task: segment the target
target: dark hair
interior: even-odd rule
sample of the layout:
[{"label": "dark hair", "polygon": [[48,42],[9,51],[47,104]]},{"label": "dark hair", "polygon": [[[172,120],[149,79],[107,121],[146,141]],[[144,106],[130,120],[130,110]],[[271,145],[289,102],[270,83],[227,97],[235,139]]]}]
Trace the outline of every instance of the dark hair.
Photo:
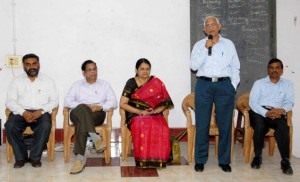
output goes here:
[{"label": "dark hair", "polygon": [[270,65],[274,63],[279,62],[281,66],[281,69],[283,69],[283,64],[281,60],[277,58],[273,58],[269,61],[268,65],[268,69]]},{"label": "dark hair", "polygon": [[[150,67],[151,69],[151,63],[149,62],[150,61],[145,58],[141,58],[136,62],[136,66],[135,66],[137,70],[139,68],[142,63],[148,64]],[[135,76],[139,76],[137,74],[137,72]]]},{"label": "dark hair", "polygon": [[136,69],[138,69],[142,63],[148,64],[150,67],[151,69],[151,63],[145,58],[140,58],[136,63]]},{"label": "dark hair", "polygon": [[22,61],[24,64],[25,62],[25,60],[30,58],[34,58],[37,59],[38,63],[39,61],[39,57],[37,55],[30,53],[32,54],[27,54],[23,56]]},{"label": "dark hair", "polygon": [[84,62],[83,63],[81,67],[81,70],[84,71],[85,71],[87,63],[88,64],[94,64],[96,67],[97,69],[97,66],[95,62],[91,60],[87,60]]}]

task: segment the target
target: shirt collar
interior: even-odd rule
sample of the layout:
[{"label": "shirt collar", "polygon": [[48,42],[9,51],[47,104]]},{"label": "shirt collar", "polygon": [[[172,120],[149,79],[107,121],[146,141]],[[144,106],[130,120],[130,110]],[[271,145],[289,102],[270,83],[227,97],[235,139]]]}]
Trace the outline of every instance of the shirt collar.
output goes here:
[{"label": "shirt collar", "polygon": [[[275,83],[271,82],[269,75],[265,78],[265,80],[266,82],[272,84],[273,84]],[[282,78],[280,77],[279,81],[275,84],[279,84],[281,81],[282,83]]]},{"label": "shirt collar", "polygon": [[[224,38],[219,34],[219,41]],[[208,36],[205,38],[208,39]]]},{"label": "shirt collar", "polygon": [[85,78],[84,80],[83,78],[83,81],[82,82],[84,86],[88,86],[95,85],[98,81],[99,80],[95,80],[97,81],[92,84],[88,83]]}]

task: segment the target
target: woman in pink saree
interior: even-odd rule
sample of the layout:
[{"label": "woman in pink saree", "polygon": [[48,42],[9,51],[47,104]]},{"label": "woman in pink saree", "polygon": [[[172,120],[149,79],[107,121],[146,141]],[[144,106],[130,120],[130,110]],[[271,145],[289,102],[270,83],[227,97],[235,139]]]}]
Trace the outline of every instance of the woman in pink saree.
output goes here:
[{"label": "woman in pink saree", "polygon": [[119,106],[126,111],[126,120],[127,126],[131,131],[134,148],[134,155],[137,167],[146,168],[165,168],[170,155],[170,140],[169,138],[170,134],[168,124],[162,114],[165,109],[169,109],[174,107],[173,103],[162,81],[156,77],[150,75],[151,65],[147,59],[142,58],[137,61],[136,66],[136,76],[128,80],[123,91]]}]

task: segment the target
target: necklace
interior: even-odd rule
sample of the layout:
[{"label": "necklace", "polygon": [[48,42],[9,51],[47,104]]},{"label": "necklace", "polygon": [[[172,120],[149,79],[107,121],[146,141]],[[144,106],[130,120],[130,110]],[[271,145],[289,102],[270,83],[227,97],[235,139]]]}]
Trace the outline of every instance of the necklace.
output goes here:
[{"label": "necklace", "polygon": [[143,85],[147,82],[149,78],[144,79],[146,80],[141,80],[138,76],[137,78],[136,76],[138,83],[139,86]]}]

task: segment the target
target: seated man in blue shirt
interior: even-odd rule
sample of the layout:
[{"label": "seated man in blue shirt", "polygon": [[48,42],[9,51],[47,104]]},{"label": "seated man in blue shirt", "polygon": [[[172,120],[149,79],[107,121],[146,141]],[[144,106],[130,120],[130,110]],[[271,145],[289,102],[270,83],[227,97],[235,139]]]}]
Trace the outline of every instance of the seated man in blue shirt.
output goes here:
[{"label": "seated man in blue shirt", "polygon": [[97,66],[95,62],[91,60],[88,60],[83,63],[81,68],[83,73],[84,79],[77,81],[72,85],[65,99],[64,106],[72,109],[70,113],[70,117],[71,121],[75,124],[75,153],[77,157],[76,161],[71,169],[70,174],[75,174],[79,173],[83,171],[84,167],[83,157],[85,153],[86,146],[88,135],[92,138],[95,147],[98,152],[103,152],[106,148],[99,135],[97,135],[95,130],[95,126],[103,124],[106,114],[105,112],[111,109],[117,109],[117,100],[114,92],[109,83],[103,80],[97,78]]},{"label": "seated man in blue shirt", "polygon": [[282,158],[281,164],[281,168],[284,174],[293,174],[293,171],[289,161],[289,155],[290,151],[289,144],[289,128],[287,124],[286,116],[286,112],[290,111],[294,103],[294,93],[293,84],[291,81],[281,78],[283,71],[283,64],[281,60],[274,58],[269,61],[268,66],[268,76],[256,81],[251,89],[249,102],[251,109],[249,113],[250,119],[250,123],[254,130],[253,138],[254,144],[254,150],[255,156],[251,164],[251,168],[259,169],[262,163],[262,149],[264,145],[264,139],[265,135],[269,130],[269,128],[273,128],[275,131],[274,135],[279,149],[280,154]]}]

